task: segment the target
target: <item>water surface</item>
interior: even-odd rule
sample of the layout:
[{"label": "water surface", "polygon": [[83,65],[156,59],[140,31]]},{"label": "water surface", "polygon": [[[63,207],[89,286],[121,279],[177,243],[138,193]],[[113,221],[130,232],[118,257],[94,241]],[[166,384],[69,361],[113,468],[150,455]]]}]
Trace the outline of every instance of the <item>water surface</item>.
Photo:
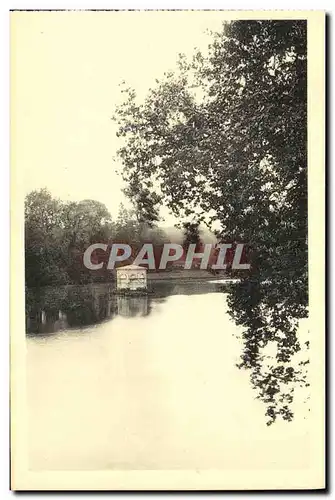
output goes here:
[{"label": "water surface", "polygon": [[237,368],[241,353],[240,331],[227,314],[226,296],[217,283],[185,284],[160,283],[152,295],[139,297],[116,297],[106,285],[43,290],[38,297],[27,299],[28,321],[27,351],[29,427],[29,463],[32,470],[160,469],[233,469],[238,468],[299,469],[308,467],[309,459],[308,420],[303,412],[298,413],[293,422],[279,422],[269,427],[265,424],[263,403],[257,399],[246,371]]}]

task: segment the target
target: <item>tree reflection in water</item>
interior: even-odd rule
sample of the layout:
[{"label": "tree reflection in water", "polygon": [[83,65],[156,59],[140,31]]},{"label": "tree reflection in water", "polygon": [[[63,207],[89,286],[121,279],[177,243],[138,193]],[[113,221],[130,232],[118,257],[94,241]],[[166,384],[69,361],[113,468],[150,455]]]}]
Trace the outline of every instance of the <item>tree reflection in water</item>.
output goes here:
[{"label": "tree reflection in water", "polygon": [[27,330],[29,334],[47,334],[70,328],[80,328],[109,320],[118,315],[124,317],[144,317],[151,314],[153,307],[153,302],[158,303],[164,302],[166,298],[172,295],[187,295],[218,292],[227,294],[228,310],[235,323],[243,328],[241,335],[243,346],[239,368],[250,370],[251,384],[257,392],[257,397],[266,404],[267,425],[272,424],[278,416],[289,421],[293,418],[292,404],[295,389],[299,386],[307,386],[306,365],[309,361],[303,358],[298,362],[292,359],[300,350],[303,356],[307,356],[308,342],[301,346],[297,337],[298,320],[283,313],[280,306],[270,309],[265,302],[269,296],[267,285],[255,281],[247,280],[229,287],[222,288],[216,283],[189,283],[166,281],[162,280],[151,285],[148,295],[130,296],[120,296],[113,293],[112,285],[100,284],[43,288],[26,290],[26,308]]},{"label": "tree reflection in water", "polygon": [[149,293],[145,295],[124,296],[115,294],[112,285],[104,284],[76,285],[53,287],[46,287],[26,289],[26,321],[28,333],[53,333],[66,328],[87,326],[95,324],[118,315],[125,317],[148,316],[152,310],[152,300],[163,301],[170,295],[208,293],[212,291],[217,291],[217,286],[206,283],[200,284],[174,282],[162,280],[149,285]]},{"label": "tree reflection in water", "polygon": [[[292,310],[289,316],[287,305],[277,303],[276,307],[267,303],[271,290],[275,287],[274,283],[261,283],[257,280],[245,280],[230,289],[228,296],[229,313],[234,320],[236,324],[244,328],[242,335],[243,347],[239,368],[250,370],[251,374],[250,379],[253,386],[257,391],[258,396],[266,405],[267,424],[271,425],[279,415],[285,420],[291,421],[294,415],[291,406],[293,402],[294,392],[297,387],[308,387],[306,364],[310,363],[307,358],[309,342],[304,342],[304,350],[298,339],[298,332],[300,311]],[[302,359],[297,362],[291,358],[301,351]]]},{"label": "tree reflection in water", "polygon": [[100,285],[89,285],[53,287],[45,287],[37,289],[28,289],[26,295],[26,309],[27,329],[29,333],[50,333],[55,332],[61,329],[86,326],[97,323],[113,316],[115,312],[114,298],[112,292],[111,286],[98,284]]},{"label": "tree reflection in water", "polygon": [[26,325],[28,333],[53,333],[68,328],[83,327],[99,323],[107,319],[111,319],[118,314],[124,317],[145,316],[151,313],[151,296],[118,296],[114,294],[112,286],[104,284],[56,287],[47,287],[26,290]]}]

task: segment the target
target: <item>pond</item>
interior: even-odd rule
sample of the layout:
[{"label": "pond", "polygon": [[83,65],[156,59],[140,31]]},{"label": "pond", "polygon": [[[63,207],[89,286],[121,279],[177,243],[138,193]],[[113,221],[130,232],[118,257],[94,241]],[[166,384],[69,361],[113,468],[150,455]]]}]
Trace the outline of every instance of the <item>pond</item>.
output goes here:
[{"label": "pond", "polygon": [[29,415],[29,465],[32,470],[162,469],[300,469],[308,467],[310,456],[307,409],[301,403],[304,397],[297,392],[297,412],[292,422],[279,421],[269,427],[265,424],[264,405],[251,385],[248,371],[237,368],[242,350],[241,328],[236,326],[228,314],[227,295],[218,282],[196,283],[157,282],[148,296],[116,297],[109,285],[72,286],[46,289],[27,292],[27,396]]}]

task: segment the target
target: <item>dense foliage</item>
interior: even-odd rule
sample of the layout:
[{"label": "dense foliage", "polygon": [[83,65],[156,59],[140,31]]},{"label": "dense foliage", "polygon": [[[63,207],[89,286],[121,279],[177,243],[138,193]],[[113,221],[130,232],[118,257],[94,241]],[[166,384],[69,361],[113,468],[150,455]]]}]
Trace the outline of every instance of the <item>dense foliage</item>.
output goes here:
[{"label": "dense foliage", "polygon": [[[146,241],[157,243],[162,243],[167,240],[164,232],[156,226],[139,221],[134,210],[127,210],[121,205],[117,219],[113,221],[107,209],[102,203],[92,200],[86,200],[79,202],[66,202],[53,198],[45,188],[28,194],[25,201],[25,254],[26,286],[40,288],[47,285],[74,284],[85,283],[96,281],[109,281],[113,279],[111,271],[107,269],[106,265],[99,271],[90,271],[83,265],[83,255],[86,249],[93,243],[104,243],[123,242],[131,244],[135,251]],[[108,252],[103,257],[107,264]]]},{"label": "dense foliage", "polygon": [[[134,200],[141,219],[149,223],[157,221],[160,204],[166,204],[179,219],[195,224],[202,222],[217,228],[217,236],[222,240],[249,243],[252,266],[250,275],[231,291],[228,301],[232,318],[243,327],[244,349],[240,366],[251,370],[251,380],[267,407],[268,423],[272,423],[278,414],[289,420],[293,417],[291,407],[295,383],[305,383],[305,376],[300,369],[290,366],[290,358],[301,349],[297,335],[298,321],[307,315],[308,295],[307,260],[307,66],[306,21],[279,21],[236,21],[225,24],[220,33],[214,34],[207,54],[196,53],[191,62],[180,56],[178,72],[166,74],[148,94],[144,103],[137,103],[135,90],[125,89],[125,102],[117,108],[115,118],[120,126],[118,134],[125,143],[119,150],[128,195]],[[276,346],[276,356],[269,360],[263,352],[270,343]]]}]

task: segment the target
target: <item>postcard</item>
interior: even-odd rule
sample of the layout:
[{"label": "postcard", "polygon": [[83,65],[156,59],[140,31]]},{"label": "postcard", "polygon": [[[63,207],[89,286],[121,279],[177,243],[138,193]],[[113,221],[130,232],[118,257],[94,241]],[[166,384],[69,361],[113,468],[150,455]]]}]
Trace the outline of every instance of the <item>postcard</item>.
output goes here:
[{"label": "postcard", "polygon": [[11,488],[16,491],[47,490],[161,490],[320,490],[325,488],[325,13],[321,11],[129,10],[72,10],[56,11],[11,11]]}]

